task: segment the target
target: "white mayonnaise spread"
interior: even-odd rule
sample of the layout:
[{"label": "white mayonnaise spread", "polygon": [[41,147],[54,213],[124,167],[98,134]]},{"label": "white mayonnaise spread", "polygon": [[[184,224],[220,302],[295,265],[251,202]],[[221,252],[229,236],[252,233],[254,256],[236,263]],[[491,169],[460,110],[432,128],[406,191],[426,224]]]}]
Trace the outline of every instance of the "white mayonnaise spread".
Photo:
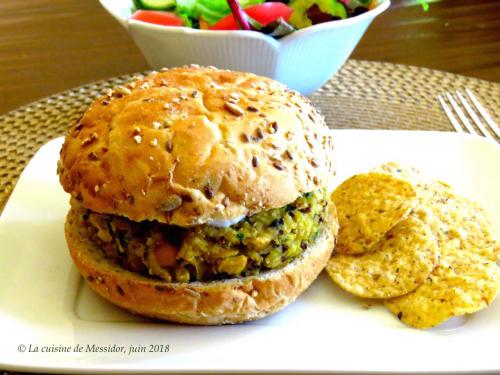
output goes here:
[{"label": "white mayonnaise spread", "polygon": [[237,223],[244,219],[247,215],[241,215],[231,219],[226,219],[228,220],[221,219],[217,219],[208,221],[207,224],[217,227],[228,227]]}]

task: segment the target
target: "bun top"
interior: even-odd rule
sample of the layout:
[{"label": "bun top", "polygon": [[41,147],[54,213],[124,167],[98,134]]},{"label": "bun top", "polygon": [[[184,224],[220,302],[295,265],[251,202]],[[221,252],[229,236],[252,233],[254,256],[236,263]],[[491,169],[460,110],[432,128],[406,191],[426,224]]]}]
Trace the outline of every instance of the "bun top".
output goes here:
[{"label": "bun top", "polygon": [[95,101],[70,131],[62,148],[58,169],[63,188],[85,207],[96,212],[120,215],[136,221],[151,220],[183,226],[229,221],[270,208],[281,207],[293,201],[302,194],[329,185],[334,174],[332,159],[333,143],[323,118],[304,97],[273,80],[252,74],[192,66],[179,68],[165,69],[111,90]]}]

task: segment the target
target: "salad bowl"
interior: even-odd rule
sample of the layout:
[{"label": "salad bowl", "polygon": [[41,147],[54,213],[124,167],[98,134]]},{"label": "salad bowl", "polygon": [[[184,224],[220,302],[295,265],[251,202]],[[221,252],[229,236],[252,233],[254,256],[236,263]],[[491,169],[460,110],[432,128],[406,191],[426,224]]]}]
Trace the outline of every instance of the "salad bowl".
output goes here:
[{"label": "salad bowl", "polygon": [[188,64],[210,65],[231,70],[246,71],[273,78],[306,95],[315,91],[336,73],[348,58],[372,21],[390,6],[390,0],[380,0],[375,8],[357,16],[345,19],[323,23],[298,30],[277,40],[260,32],[239,30],[222,31],[194,29],[186,27],[164,26],[131,19],[133,0],[100,0],[101,4],[129,33],[151,67],[157,69]]}]

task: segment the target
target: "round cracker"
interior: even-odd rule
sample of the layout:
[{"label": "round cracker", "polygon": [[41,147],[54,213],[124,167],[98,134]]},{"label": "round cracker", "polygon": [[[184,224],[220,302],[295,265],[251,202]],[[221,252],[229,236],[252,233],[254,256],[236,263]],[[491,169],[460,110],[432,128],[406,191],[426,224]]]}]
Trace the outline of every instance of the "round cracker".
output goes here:
[{"label": "round cracker", "polygon": [[440,263],[434,270],[426,281],[414,291],[406,295],[385,301],[384,303],[392,313],[405,323],[413,327],[423,329],[437,326],[452,317],[476,312],[488,306],[493,300],[500,289],[500,268],[493,262],[488,260],[481,256],[455,248],[450,248],[440,257]]},{"label": "round cracker", "polygon": [[360,297],[371,298],[390,298],[406,294],[414,290],[425,281],[437,264],[438,256],[437,242],[428,226],[414,217],[410,217],[395,226],[380,242],[375,245],[373,252],[366,253],[360,256],[353,256],[341,254],[336,254],[332,257],[327,265],[326,270],[335,283],[347,291]]},{"label": "round cracker", "polygon": [[484,210],[476,203],[455,193],[451,186],[441,181],[427,180],[418,169],[402,165],[396,162],[389,162],[378,166],[373,171],[381,173],[387,173],[410,182],[416,190],[420,212],[419,217],[430,226],[440,245],[443,249],[458,248],[484,257],[492,261],[497,261],[500,257],[500,243],[495,237],[490,223]]},{"label": "round cracker", "polygon": [[386,233],[398,223],[406,218],[416,203],[416,191],[409,182],[384,173],[373,173],[358,174],[343,182],[332,194],[332,198],[337,208],[340,226],[336,252],[346,254],[362,254],[369,251]]},{"label": "round cracker", "polygon": [[500,244],[494,237],[493,231],[486,214],[482,207],[466,198],[455,193],[449,185],[438,181],[425,185],[425,191],[421,194],[425,197],[420,204],[421,208],[431,214],[422,217],[425,222],[430,226],[437,239],[439,244],[444,250],[457,248],[467,252],[479,255],[491,261],[497,261],[500,256]]}]

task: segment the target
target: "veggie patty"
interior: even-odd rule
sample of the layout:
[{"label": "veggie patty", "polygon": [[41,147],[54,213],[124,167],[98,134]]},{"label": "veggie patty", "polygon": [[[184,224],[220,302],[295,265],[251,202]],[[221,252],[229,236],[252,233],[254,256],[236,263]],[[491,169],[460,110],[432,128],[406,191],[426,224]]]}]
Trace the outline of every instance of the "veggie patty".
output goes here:
[{"label": "veggie patty", "polygon": [[228,227],[217,227],[206,224],[189,228],[163,224],[153,221],[135,222],[119,216],[95,213],[82,207],[76,200],[72,201],[73,208],[79,211],[78,216],[87,236],[99,246],[108,258],[130,271],[152,276],[168,281],[186,282],[191,281],[204,281],[253,275],[269,270],[281,268],[298,257],[311,245],[322,230],[329,202],[328,194],[325,188],[303,195],[285,207],[272,209],[247,217],[238,223]]}]

